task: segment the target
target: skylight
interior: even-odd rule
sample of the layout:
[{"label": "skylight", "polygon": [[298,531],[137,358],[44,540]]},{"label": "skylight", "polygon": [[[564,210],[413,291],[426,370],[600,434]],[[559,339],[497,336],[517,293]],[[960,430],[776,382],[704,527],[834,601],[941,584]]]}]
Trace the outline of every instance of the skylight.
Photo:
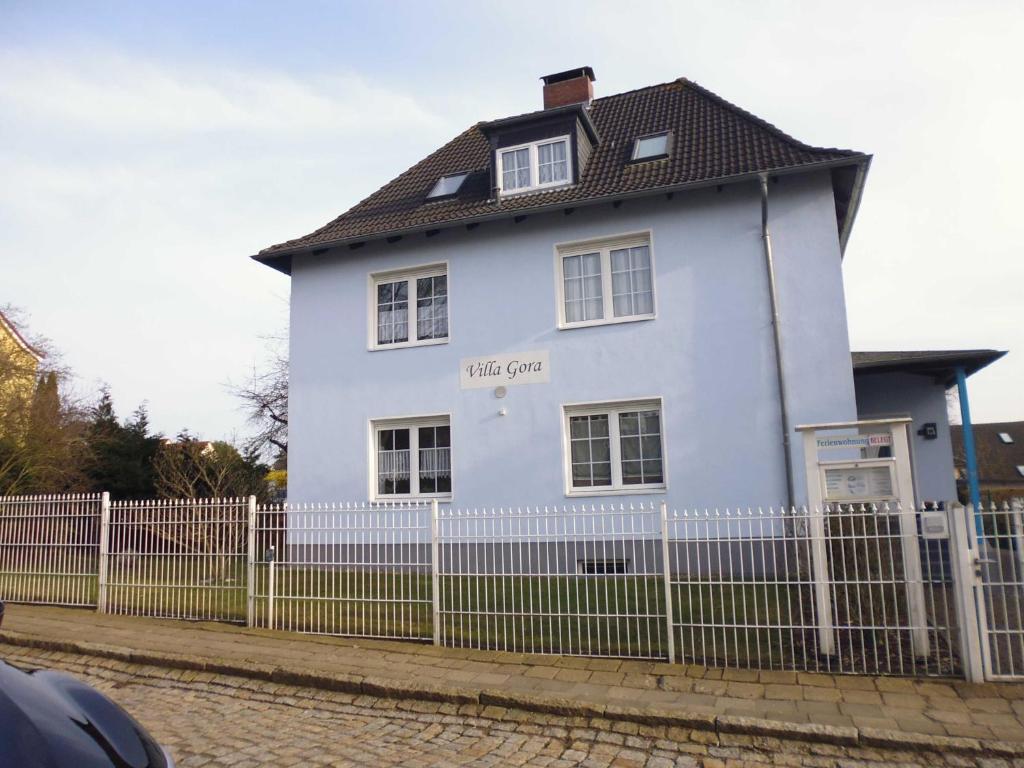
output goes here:
[{"label": "skylight", "polygon": [[1024,476],[1024,465],[1017,465],[1017,469],[1018,473],[1022,476]]},{"label": "skylight", "polygon": [[668,155],[668,148],[669,136],[668,132],[664,132],[657,134],[638,138],[634,147],[633,160],[650,159]]},{"label": "skylight", "polygon": [[457,193],[462,184],[469,174],[467,173],[461,173],[441,177],[437,182],[429,194],[427,198],[445,197],[453,195]]},{"label": "skylight", "polygon": [[1004,432],[1000,432],[999,435],[1000,440],[1005,444],[1010,444],[1014,443],[1012,436],[1008,433]]}]

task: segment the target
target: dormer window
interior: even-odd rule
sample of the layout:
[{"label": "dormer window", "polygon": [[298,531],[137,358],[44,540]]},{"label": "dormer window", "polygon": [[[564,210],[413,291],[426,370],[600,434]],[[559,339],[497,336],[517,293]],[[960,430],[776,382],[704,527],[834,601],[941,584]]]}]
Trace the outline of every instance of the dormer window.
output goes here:
[{"label": "dormer window", "polygon": [[666,131],[660,133],[644,136],[637,139],[635,143],[632,159],[634,161],[643,161],[663,158],[668,156],[670,148],[670,133]]},{"label": "dormer window", "polygon": [[568,135],[553,140],[549,139],[517,146],[499,149],[497,153],[499,166],[498,173],[502,192],[507,194],[523,192],[564,185],[571,182],[570,141]]},{"label": "dormer window", "polygon": [[428,199],[444,198],[454,196],[458,192],[466,178],[468,177],[469,173],[460,173],[441,177],[436,183],[428,195]]}]

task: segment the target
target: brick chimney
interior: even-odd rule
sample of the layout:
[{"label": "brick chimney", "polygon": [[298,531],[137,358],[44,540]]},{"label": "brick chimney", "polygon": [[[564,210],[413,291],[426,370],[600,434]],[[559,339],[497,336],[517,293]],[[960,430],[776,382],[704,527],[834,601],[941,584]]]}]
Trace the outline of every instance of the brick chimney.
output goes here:
[{"label": "brick chimney", "polygon": [[596,79],[592,67],[587,66],[541,77],[544,83],[543,94],[544,110],[578,103],[589,104],[593,98],[593,83]]}]

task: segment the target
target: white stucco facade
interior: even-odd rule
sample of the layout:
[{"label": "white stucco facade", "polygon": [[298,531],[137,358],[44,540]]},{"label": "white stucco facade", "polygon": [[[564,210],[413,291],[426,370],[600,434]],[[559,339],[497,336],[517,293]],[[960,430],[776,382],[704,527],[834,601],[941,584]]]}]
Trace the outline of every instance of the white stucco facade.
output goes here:
[{"label": "white stucco facade", "polygon": [[[675,507],[777,505],[785,498],[784,464],[758,186],[748,183],[589,207],[484,224],[475,229],[451,228],[429,238],[422,235],[294,258],[292,268],[289,469],[289,500],[299,502],[366,500],[372,492],[371,420],[409,416],[447,415],[451,425],[452,503],[459,507],[666,500]],[[777,267],[783,347],[792,425],[857,418],[832,186],[827,172],[787,176],[769,185],[769,220]],[[653,494],[567,497],[562,409],[564,405],[650,398],[661,401],[666,488]],[[583,328],[558,329],[555,245],[639,232],[650,233],[657,312],[653,319]],[[376,272],[430,264],[447,265],[450,334],[446,343],[397,349],[369,350],[369,276]],[[500,401],[491,388],[460,388],[460,359],[529,351],[547,351],[550,362],[549,382],[510,387]],[[797,503],[806,497],[799,441],[793,434]]]}]

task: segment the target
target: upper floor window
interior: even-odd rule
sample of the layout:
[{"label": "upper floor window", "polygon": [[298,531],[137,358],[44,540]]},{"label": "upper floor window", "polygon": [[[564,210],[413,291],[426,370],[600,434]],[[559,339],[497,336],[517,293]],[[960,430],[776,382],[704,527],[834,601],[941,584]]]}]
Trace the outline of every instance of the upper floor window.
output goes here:
[{"label": "upper floor window", "polygon": [[563,328],[654,318],[655,305],[652,258],[649,235],[640,235],[593,243],[565,245],[558,248],[558,264],[559,326]]},{"label": "upper floor window", "polygon": [[498,150],[498,173],[502,192],[507,193],[528,191],[567,184],[571,181],[570,141],[568,136]]},{"label": "upper floor window", "polygon": [[668,131],[641,137],[636,140],[632,157],[632,160],[652,160],[668,156],[670,145],[670,135]]},{"label": "upper floor window", "polygon": [[448,337],[448,297],[447,266],[433,265],[413,270],[371,275],[371,349],[381,349],[447,342]]}]

